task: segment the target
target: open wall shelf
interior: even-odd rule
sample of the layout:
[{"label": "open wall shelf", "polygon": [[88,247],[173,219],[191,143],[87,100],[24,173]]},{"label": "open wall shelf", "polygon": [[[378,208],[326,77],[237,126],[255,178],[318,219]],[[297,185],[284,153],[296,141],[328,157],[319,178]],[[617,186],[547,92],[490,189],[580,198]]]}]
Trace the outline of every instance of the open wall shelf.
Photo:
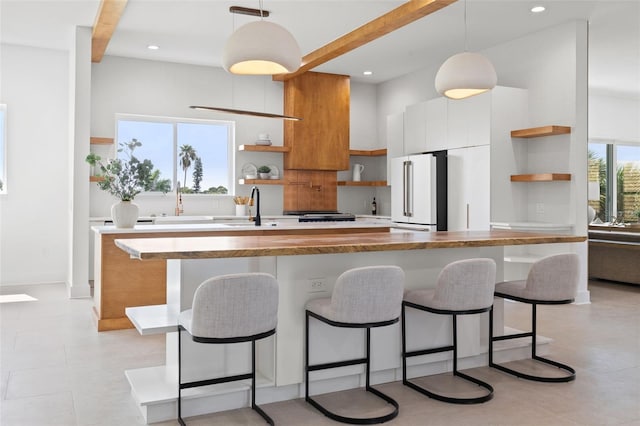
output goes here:
[{"label": "open wall shelf", "polygon": [[290,151],[290,147],[281,146],[263,145],[240,145],[238,148],[239,151],[265,152],[274,152],[285,153]]},{"label": "open wall shelf", "polygon": [[571,134],[571,127],[565,126],[550,125],[540,127],[523,129],[517,130],[511,130],[511,138],[532,138],[550,136],[566,134]]},{"label": "open wall shelf", "polygon": [[387,150],[388,149],[384,148],[383,149],[369,150],[350,150],[349,152],[350,156],[371,156],[369,157],[386,156],[387,154]]},{"label": "open wall shelf", "polygon": [[286,182],[285,181],[281,179],[239,179],[238,183],[241,185],[282,185]]},{"label": "open wall shelf", "polygon": [[337,184],[339,186],[368,186],[372,187],[387,186],[387,181],[338,181]]},{"label": "open wall shelf", "polygon": [[102,176],[90,176],[90,182],[100,182],[104,180],[104,177]]},{"label": "open wall shelf", "polygon": [[571,174],[557,173],[539,173],[537,174],[529,174],[511,175],[511,182],[541,182],[564,181],[571,181]]},{"label": "open wall shelf", "polygon": [[114,138],[98,137],[90,137],[90,144],[95,145],[110,145],[114,143]]}]

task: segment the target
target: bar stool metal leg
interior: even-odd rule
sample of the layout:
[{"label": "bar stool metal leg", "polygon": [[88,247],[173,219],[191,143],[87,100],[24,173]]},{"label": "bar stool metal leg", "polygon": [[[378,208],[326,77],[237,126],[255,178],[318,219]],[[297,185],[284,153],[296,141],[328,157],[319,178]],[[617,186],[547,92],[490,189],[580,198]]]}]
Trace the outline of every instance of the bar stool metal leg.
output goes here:
[{"label": "bar stool metal leg", "polygon": [[[532,308],[532,315],[531,320],[533,329],[529,332],[498,336],[493,336],[493,310],[490,311],[490,328],[489,351],[489,366],[523,379],[534,381],[550,383],[558,383],[569,382],[575,380],[576,372],[573,368],[565,364],[537,355],[536,351],[537,339],[537,307],[538,303],[530,301]],[[568,373],[567,375],[556,377],[541,376],[529,374],[493,362],[493,342],[513,339],[521,337],[531,337],[531,359],[561,369]],[[546,303],[547,304],[558,304],[567,302],[563,301],[562,302]]]},{"label": "bar stool metal leg", "polygon": [[[309,365],[309,354],[310,350],[309,335],[309,318],[312,316],[327,324],[340,327],[336,322],[329,321],[324,318],[309,311],[306,311],[305,326],[305,400],[322,413],[329,418],[339,422],[351,424],[377,424],[386,422],[396,417],[399,412],[399,404],[392,398],[380,391],[374,388],[370,384],[370,363],[371,355],[370,351],[371,341],[370,333],[371,325],[362,327],[355,327],[351,324],[344,324],[343,327],[352,328],[366,328],[366,338],[365,340],[366,352],[365,358],[342,361],[313,365]],[[310,391],[309,372],[358,364],[365,364],[366,372],[366,381],[365,390],[380,398],[393,406],[393,410],[388,414],[381,416],[368,418],[364,418],[343,416],[329,410],[309,395]],[[386,323],[382,325],[390,325]]]},{"label": "bar stool metal leg", "polygon": [[181,399],[182,383],[182,341],[181,337],[182,333],[182,328],[178,327],[178,377],[178,421],[181,426],[186,426],[186,425],[182,417],[181,403],[182,397]]},{"label": "bar stool metal leg", "polygon": [[[457,367],[458,349],[457,326],[457,317],[459,313],[449,311],[445,313],[452,315],[452,345],[428,349],[411,351],[407,352],[406,347],[406,327],[404,323],[406,307],[410,307],[420,310],[430,312],[422,306],[413,304],[405,301],[402,306],[403,325],[402,329],[403,351],[402,355],[403,361],[403,384],[431,398],[444,402],[460,404],[473,404],[486,402],[492,399],[494,391],[493,387],[489,384],[459,371]],[[453,351],[453,375],[473,383],[483,388],[487,391],[484,395],[470,398],[453,397],[438,393],[412,382],[407,379],[407,358],[423,355],[444,352]]]}]

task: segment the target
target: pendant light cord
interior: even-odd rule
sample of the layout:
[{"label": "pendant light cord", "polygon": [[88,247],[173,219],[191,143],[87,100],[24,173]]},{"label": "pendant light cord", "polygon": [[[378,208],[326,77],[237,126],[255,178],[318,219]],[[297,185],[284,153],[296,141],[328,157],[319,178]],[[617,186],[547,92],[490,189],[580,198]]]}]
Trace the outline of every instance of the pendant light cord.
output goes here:
[{"label": "pendant light cord", "polygon": [[467,0],[465,0],[464,3],[464,51],[467,52],[468,50],[467,31]]}]

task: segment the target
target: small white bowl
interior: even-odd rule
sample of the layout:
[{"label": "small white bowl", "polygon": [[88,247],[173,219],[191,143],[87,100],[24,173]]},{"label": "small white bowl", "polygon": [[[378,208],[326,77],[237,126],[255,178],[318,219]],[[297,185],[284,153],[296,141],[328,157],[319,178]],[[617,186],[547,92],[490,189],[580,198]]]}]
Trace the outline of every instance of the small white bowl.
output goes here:
[{"label": "small white bowl", "polygon": [[257,175],[255,175],[247,174],[246,176],[245,174],[245,179],[257,179]]}]

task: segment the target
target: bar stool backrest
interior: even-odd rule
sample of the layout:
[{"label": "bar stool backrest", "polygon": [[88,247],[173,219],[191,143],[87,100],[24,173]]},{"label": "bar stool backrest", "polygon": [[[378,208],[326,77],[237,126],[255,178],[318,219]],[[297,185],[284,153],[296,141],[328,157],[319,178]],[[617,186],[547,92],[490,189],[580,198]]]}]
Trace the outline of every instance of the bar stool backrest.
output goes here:
[{"label": "bar stool backrest", "polygon": [[400,316],[401,306],[403,296],[405,275],[403,270],[396,266],[371,266],[351,269],[340,275],[337,279],[331,299],[331,318],[336,321],[348,323],[355,323],[359,324],[381,322],[395,319]]},{"label": "bar stool backrest", "polygon": [[272,275],[264,273],[244,273],[218,276],[206,280],[199,286],[194,294],[191,332],[193,336],[211,338],[222,338],[251,336],[273,330],[277,324],[278,296],[278,282]]},{"label": "bar stool backrest", "polygon": [[579,270],[579,261],[578,256],[574,253],[564,253],[544,257],[533,264],[527,278],[525,291],[526,297],[531,299],[552,301],[557,300],[574,300],[577,289]]},{"label": "bar stool backrest", "polygon": [[436,282],[436,288],[433,300],[433,307],[446,310],[467,310],[484,309],[492,306],[495,286],[496,268],[495,260],[488,258],[478,258],[452,262],[445,266],[440,273]]}]

